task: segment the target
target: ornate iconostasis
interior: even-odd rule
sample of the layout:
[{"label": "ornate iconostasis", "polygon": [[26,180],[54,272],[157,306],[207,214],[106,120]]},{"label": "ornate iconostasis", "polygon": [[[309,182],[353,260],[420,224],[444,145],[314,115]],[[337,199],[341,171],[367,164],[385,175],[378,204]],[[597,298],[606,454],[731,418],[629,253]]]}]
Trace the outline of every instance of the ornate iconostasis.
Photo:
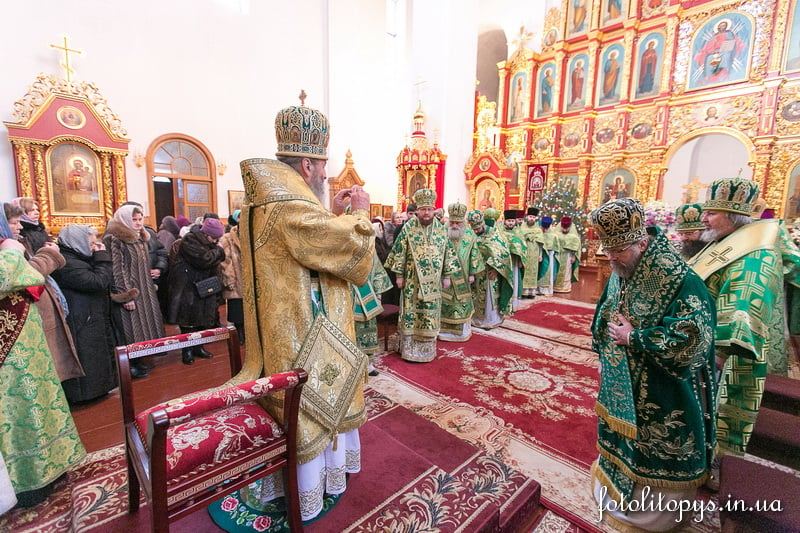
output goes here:
[{"label": "ornate iconostasis", "polygon": [[758,181],[768,206],[785,219],[800,216],[800,24],[800,0],[681,1],[677,0],[563,0],[562,5],[547,12],[539,54],[524,47],[523,37],[508,60],[499,64],[500,91],[497,103],[478,95],[476,103],[474,151],[465,171],[474,207],[489,188],[501,202],[501,208],[524,208],[531,200],[526,191],[527,169],[534,164],[548,164],[548,183],[567,176],[577,177],[579,198],[589,209],[615,197],[636,196],[644,201],[667,200],[674,205],[704,197],[704,190],[714,178],[691,162],[701,156],[711,165],[732,159],[742,160],[735,174]]}]

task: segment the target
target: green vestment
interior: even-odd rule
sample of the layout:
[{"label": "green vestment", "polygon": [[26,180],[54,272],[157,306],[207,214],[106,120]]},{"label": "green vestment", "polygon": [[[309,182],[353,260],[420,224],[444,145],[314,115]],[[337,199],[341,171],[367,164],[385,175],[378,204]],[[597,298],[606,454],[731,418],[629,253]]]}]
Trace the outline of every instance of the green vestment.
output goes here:
[{"label": "green vestment", "polygon": [[458,257],[447,234],[445,226],[435,219],[427,226],[421,226],[418,218],[414,217],[406,223],[400,235],[396,237],[391,251],[385,263],[387,269],[396,273],[398,278],[404,278],[404,285],[401,291],[401,313],[398,323],[398,328],[402,334],[412,336],[416,339],[435,339],[439,333],[441,312],[442,286],[442,277],[448,277],[452,280],[461,275]]},{"label": "green vestment", "polygon": [[541,227],[537,224],[530,226],[525,223],[520,227],[522,237],[527,247],[527,252],[525,260],[525,268],[523,280],[523,295],[530,296],[534,295],[538,286],[539,272],[541,253],[540,244],[543,240]]},{"label": "green vestment", "polygon": [[476,276],[485,270],[485,264],[477,243],[477,238],[470,228],[465,228],[464,237],[454,244],[461,269],[461,275],[451,279],[451,287],[443,290],[442,299],[441,328],[448,331],[457,329],[450,325],[459,325],[470,321],[474,311],[472,294],[470,289],[469,276]]},{"label": "green vestment", "polygon": [[[82,459],[86,454],[73,420],[46,341],[39,312],[24,288],[41,285],[45,282],[41,274],[30,265],[21,252],[9,249],[0,250],[0,303],[2,322],[0,344],[7,354],[0,370],[0,449],[6,465],[15,493],[42,488],[54,481]],[[14,312],[7,314],[10,307],[16,309],[25,308],[28,313]]]},{"label": "green vestment", "polygon": [[[554,234],[557,241],[557,250],[556,254],[559,267],[555,277],[554,286],[554,292],[569,293],[572,288],[572,282],[578,281],[578,273],[580,256],[581,244],[580,238],[574,226],[566,234],[559,230]],[[574,257],[574,261],[570,260]]]},{"label": "green vestment", "polygon": [[538,285],[539,291],[543,294],[552,294],[554,281],[558,270],[557,256],[558,248],[558,242],[555,235],[555,231],[551,228],[545,231],[543,230],[541,243],[542,249],[542,260],[540,264]]},{"label": "green vestment", "polygon": [[367,283],[359,287],[352,284],[350,285],[353,298],[353,308],[356,343],[363,352],[369,355],[377,352],[379,348],[377,322],[377,317],[383,310],[379,296],[393,287],[391,281],[376,253],[373,257],[372,269]]},{"label": "green vestment", "polygon": [[776,220],[765,219],[746,224],[721,240],[710,244],[692,259],[692,266],[704,280],[717,305],[716,349],[718,357],[725,360],[719,387],[717,438],[721,453],[744,454],[752,432],[762,397],[767,372],[786,373],[786,357],[783,303],[783,264],[778,242],[780,227]]},{"label": "green vestment", "polygon": [[[486,226],[484,233],[477,237],[478,247],[487,268],[476,276],[472,291],[475,311],[474,316],[479,319],[484,319],[488,295],[492,298],[491,304],[501,315],[508,316],[513,315],[512,302],[513,293],[512,276],[512,262],[511,255],[505,240],[499,235],[497,229],[493,227]],[[493,270],[497,272],[496,280],[489,279],[489,273]]]},{"label": "green vestment", "polygon": [[[678,490],[699,486],[704,482],[713,457],[715,436],[714,425],[714,348],[715,308],[713,300],[699,276],[692,271],[669,244],[665,236],[659,232],[651,241],[632,277],[626,281],[612,274],[597,307],[592,325],[593,349],[599,354],[601,363],[601,382],[596,409],[598,416],[598,447],[600,458],[593,468],[593,473],[609,490],[609,494],[616,499],[621,495],[630,496],[635,483]],[[617,322],[617,313],[625,316],[634,327],[628,347],[613,344],[608,329],[609,322]]]}]

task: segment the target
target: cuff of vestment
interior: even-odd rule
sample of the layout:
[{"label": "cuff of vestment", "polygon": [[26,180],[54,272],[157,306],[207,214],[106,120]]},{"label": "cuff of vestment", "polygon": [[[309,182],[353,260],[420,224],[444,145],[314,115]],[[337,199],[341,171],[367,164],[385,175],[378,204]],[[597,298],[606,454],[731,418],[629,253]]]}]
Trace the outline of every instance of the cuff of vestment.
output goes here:
[{"label": "cuff of vestment", "polygon": [[365,218],[369,220],[370,216],[369,215],[369,211],[365,209],[354,209],[356,210],[351,210],[350,214],[354,216],[357,216]]},{"label": "cuff of vestment", "polygon": [[641,344],[639,339],[638,330],[632,329],[628,334],[627,343],[630,348],[640,349]]}]

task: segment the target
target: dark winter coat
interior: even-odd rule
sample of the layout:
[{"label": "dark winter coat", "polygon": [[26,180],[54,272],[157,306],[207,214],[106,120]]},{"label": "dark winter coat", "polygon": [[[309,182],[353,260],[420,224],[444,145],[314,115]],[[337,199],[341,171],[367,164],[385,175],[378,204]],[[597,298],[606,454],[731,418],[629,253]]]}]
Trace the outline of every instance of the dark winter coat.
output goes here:
[{"label": "dark winter coat", "polygon": [[114,337],[111,321],[111,307],[109,292],[113,283],[113,278],[111,257],[108,251],[100,250],[93,253],[91,257],[86,256],[76,250],[60,245],[61,252],[66,261],[66,265],[51,274],[58,283],[68,303],[70,310],[67,321],[72,334],[78,355],[85,372],[85,377],[67,380],[62,383],[68,401],[75,402],[91,400],[104,395],[116,387],[118,382],[114,350]]},{"label": "dark winter coat", "polygon": [[200,299],[195,287],[195,282],[214,276],[220,276],[220,264],[225,260],[225,251],[198,228],[190,231],[180,241],[174,263],[169,273],[169,306],[168,319],[169,323],[198,328],[207,328],[214,327],[218,324],[217,311],[222,301],[221,293]]},{"label": "dark winter coat", "polygon": [[40,222],[35,224],[21,220],[20,220],[22,227],[19,234],[25,239],[27,248],[29,249],[29,253],[34,254],[43,246],[45,242],[50,242],[51,238],[47,232],[45,226]]},{"label": "dark winter coat", "polygon": [[156,293],[156,287],[150,275],[150,255],[147,245],[150,235],[145,229],[136,232],[118,221],[111,219],[108,224],[106,232],[103,237],[103,242],[111,255],[114,284],[114,292],[123,292],[135,288],[139,290],[139,295],[133,301],[136,307],[132,312],[122,308],[119,312],[125,343],[139,342],[164,337],[163,321]]}]

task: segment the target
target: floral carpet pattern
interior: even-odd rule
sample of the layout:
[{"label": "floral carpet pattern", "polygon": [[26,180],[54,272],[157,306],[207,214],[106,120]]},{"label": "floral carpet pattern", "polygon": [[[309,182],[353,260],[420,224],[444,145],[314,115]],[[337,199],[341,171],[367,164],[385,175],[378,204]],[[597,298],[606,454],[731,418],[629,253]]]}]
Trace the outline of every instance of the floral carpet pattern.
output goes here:
[{"label": "floral carpet pattern", "polygon": [[[593,411],[598,386],[597,357],[590,351],[591,339],[589,332],[594,307],[556,297],[539,297],[523,302],[524,308],[500,327],[489,331],[473,329],[473,338],[466,343],[439,343],[436,360],[423,365],[404,362],[395,352],[377,354],[375,362],[381,374],[369,380],[372,388],[450,432],[500,458],[506,464],[536,479],[542,486],[542,503],[549,511],[539,522],[536,532],[617,531],[598,520],[598,508],[591,493],[589,468],[596,455],[596,416]],[[706,517],[705,523],[691,525],[686,531],[719,531],[718,516]]]}]

